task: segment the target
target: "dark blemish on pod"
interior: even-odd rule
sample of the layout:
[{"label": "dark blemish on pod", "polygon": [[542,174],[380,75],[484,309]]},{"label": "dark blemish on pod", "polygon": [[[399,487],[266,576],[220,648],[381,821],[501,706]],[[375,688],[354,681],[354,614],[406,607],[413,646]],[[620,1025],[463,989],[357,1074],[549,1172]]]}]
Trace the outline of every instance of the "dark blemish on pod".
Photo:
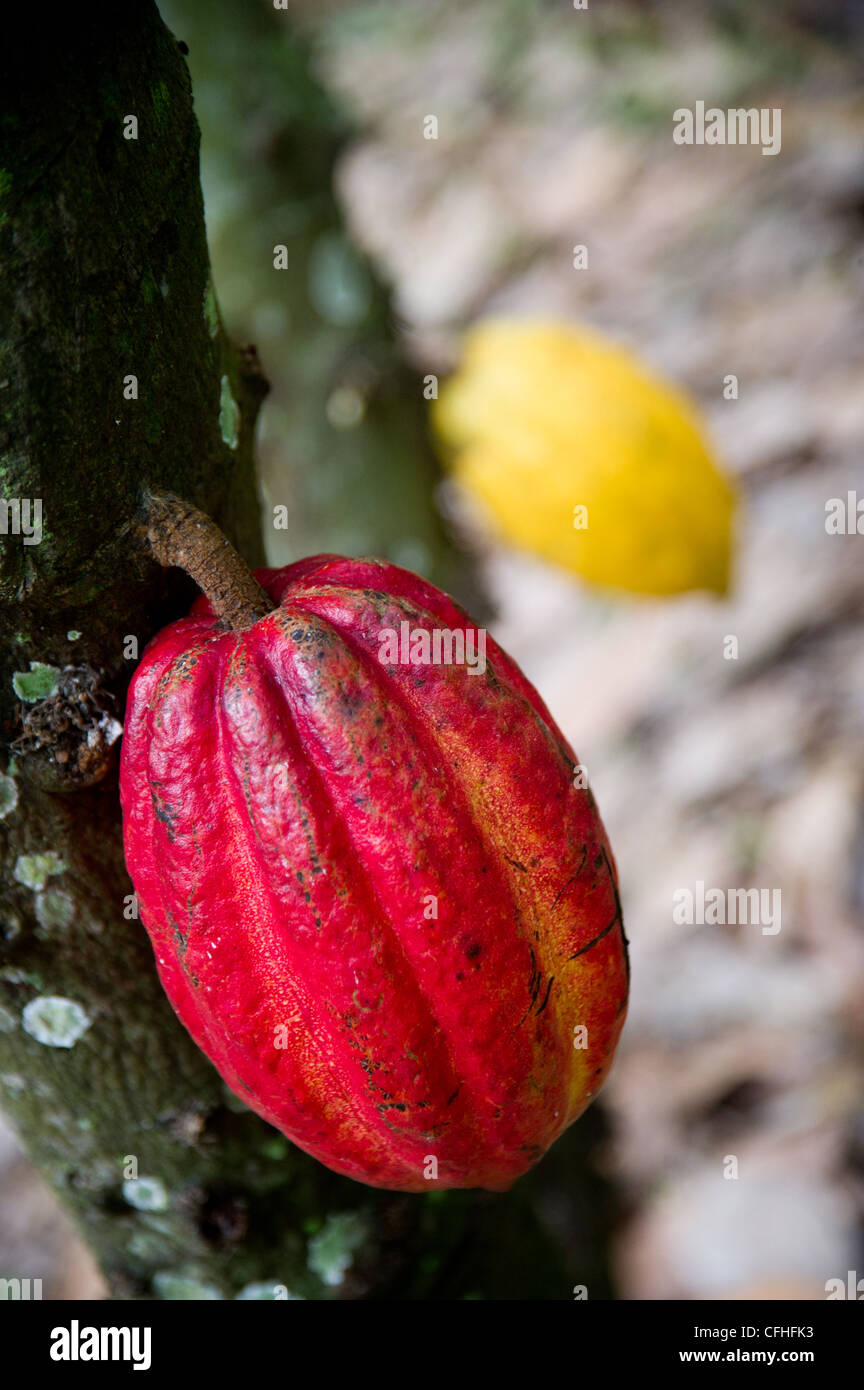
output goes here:
[{"label": "dark blemish on pod", "polygon": [[169,804],[161,802],[158,798],[157,793],[153,791],[153,786],[161,786],[161,783],[152,783],[150,789],[153,811],[156,819],[165,825],[169,839],[173,844],[174,836],[174,827],[173,818],[174,808]]},{"label": "dark blemish on pod", "polygon": [[559,891],[552,904],[550,910],[554,910],[560,899],[578,878],[584,866],[587,856],[587,847],[584,847],[581,859],[576,871],[567,881]]},{"label": "dark blemish on pod", "polygon": [[615,915],[608,925],[594,938],[567,959],[571,961],[582,955],[591,949],[604,939],[619,921],[619,914],[617,910]]},{"label": "dark blemish on pod", "polygon": [[602,852],[609,876],[611,882],[624,951],[625,961],[626,980],[629,988],[630,974],[629,943],[623,921],[623,913],[618,886],[612,866],[605,849]]},{"label": "dark blemish on pod", "polygon": [[544,1010],[548,1002],[554,977],[550,977],[547,988],[547,990],[542,1003],[536,1012],[537,1018]]}]

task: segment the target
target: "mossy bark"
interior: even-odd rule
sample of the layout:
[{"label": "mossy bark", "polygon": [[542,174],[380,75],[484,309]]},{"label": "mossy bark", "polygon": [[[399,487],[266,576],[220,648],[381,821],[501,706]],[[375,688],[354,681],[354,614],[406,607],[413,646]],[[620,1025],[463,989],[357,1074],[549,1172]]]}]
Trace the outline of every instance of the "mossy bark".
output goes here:
[{"label": "mossy bark", "polygon": [[[31,1157],[77,1220],[117,1297],[234,1297],[246,1285],[276,1286],[304,1298],[568,1298],[570,1279],[531,1205],[530,1182],[506,1197],[456,1192],[413,1198],[371,1191],[327,1172],[235,1100],[177,1022],[161,990],[124,866],[111,718],[119,715],[136,649],[189,602],[188,580],[159,569],[148,552],[143,527],[147,488],[171,490],[210,513],[252,564],[262,557],[251,437],[264,386],[253,355],[233,349],[214,314],[198,174],[198,137],[184,57],[151,3],[129,3],[91,22],[77,11],[42,26],[33,47],[2,76],[0,230],[0,383],[4,499],[42,499],[44,533],[38,545],[13,532],[2,536],[0,703],[5,749],[0,795],[3,884],[0,918],[0,1097]],[[138,399],[124,397],[124,377],[137,376]],[[137,139],[124,138],[130,115],[138,119]]]}]

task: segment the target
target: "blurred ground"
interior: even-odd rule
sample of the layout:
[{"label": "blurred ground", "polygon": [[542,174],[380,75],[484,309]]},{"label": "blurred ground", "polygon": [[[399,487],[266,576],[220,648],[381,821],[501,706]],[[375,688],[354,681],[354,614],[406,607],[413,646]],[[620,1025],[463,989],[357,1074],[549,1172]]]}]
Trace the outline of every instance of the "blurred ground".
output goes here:
[{"label": "blurred ground", "polygon": [[[341,164],[340,189],[357,237],[392,280],[416,365],[443,375],[456,358],[460,329],[480,313],[513,312],[582,318],[621,338],[699,398],[724,465],[737,476],[745,499],[734,593],[726,603],[695,596],[668,602],[615,600],[495,543],[457,498],[443,499],[476,543],[498,616],[493,631],[533,679],[585,763],[619,862],[634,972],[631,1014],[605,1100],[615,1138],[601,1160],[624,1193],[629,1216],[616,1238],[615,1271],[622,1298],[824,1297],[825,1281],[864,1267],[860,1228],[864,1195],[864,920],[864,539],[825,534],[825,501],[864,489],[864,341],[860,330],[864,276],[864,120],[846,6],[825,5],[826,26],[708,27],[699,7],[523,5],[425,2],[308,6],[326,73],[366,132]],[[92,1295],[38,1185],[2,1135],[0,1207],[19,1212],[0,1237],[0,1264]],[[671,111],[701,99],[710,104],[782,107],[782,153],[773,159],[752,148],[674,146]],[[701,880],[709,886],[781,888],[782,930],[674,924],[672,894]],[[19,1256],[24,1228],[45,1232],[25,1261]],[[589,247],[589,269],[572,270],[572,246]],[[739,399],[723,400],[723,378],[738,375]],[[439,139],[423,140],[423,119],[438,116]],[[726,636],[738,637],[739,659],[723,659]],[[728,1156],[738,1159],[738,1180],[723,1178]],[[817,7],[787,6],[807,22]]]}]

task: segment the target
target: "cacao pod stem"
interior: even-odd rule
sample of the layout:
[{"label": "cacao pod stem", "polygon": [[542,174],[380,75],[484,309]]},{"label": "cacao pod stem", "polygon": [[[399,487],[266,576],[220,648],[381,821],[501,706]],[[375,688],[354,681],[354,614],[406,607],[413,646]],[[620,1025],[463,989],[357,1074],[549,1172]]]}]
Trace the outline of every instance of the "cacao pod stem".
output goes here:
[{"label": "cacao pod stem", "polygon": [[196,583],[205,595],[217,617],[228,627],[236,631],[244,631],[272,611],[273,606],[239,554],[210,517],[178,496],[167,492],[148,492],[147,538],[154,558],[164,567],[181,567]]}]

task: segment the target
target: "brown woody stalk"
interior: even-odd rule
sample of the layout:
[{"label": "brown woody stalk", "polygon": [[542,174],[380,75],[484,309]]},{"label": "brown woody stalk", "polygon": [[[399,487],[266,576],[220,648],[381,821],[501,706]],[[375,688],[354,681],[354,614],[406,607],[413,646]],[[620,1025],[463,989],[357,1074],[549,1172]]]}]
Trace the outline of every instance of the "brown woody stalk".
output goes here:
[{"label": "brown woody stalk", "polygon": [[211,518],[195,506],[169,492],[151,492],[148,499],[147,537],[155,559],[164,567],[181,567],[196,583],[205,595],[218,618],[227,626],[236,631],[244,631],[272,611],[273,606],[242,558]]}]

